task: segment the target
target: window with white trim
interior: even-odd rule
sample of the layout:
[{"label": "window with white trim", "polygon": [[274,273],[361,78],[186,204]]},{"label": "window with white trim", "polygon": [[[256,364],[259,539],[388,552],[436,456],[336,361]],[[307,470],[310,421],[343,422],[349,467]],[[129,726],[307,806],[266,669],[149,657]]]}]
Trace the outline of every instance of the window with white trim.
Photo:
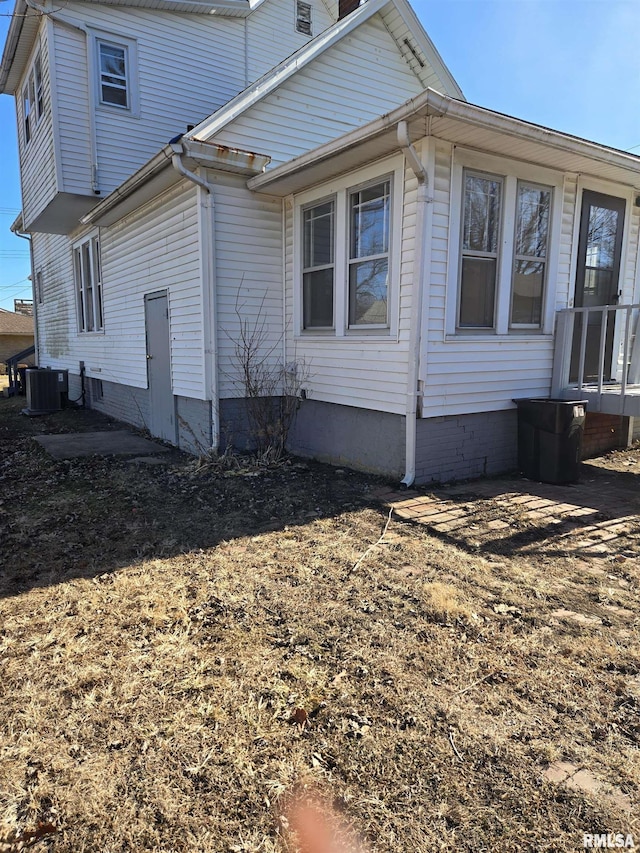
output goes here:
[{"label": "window with white trim", "polygon": [[334,329],[334,291],[335,269],[334,252],[335,230],[335,198],[303,208],[302,216],[303,224],[303,267],[302,271],[303,289],[303,328],[308,329]]},{"label": "window with white trim", "polygon": [[459,242],[452,240],[450,250],[450,291],[447,306],[447,334],[552,333],[553,315],[548,286],[557,273],[562,195],[562,176],[550,170],[489,155],[459,151],[453,172],[451,220],[452,234],[459,233]]},{"label": "window with white trim", "polygon": [[101,109],[126,113],[137,117],[139,112],[139,100],[137,80],[137,44],[135,40],[109,33],[92,31],[91,45],[92,45],[95,82],[96,104]]},{"label": "window with white trim", "polygon": [[[378,175],[374,167],[368,167],[350,178],[339,179],[331,184],[333,196],[320,195],[321,191],[304,193],[296,206],[300,239],[297,255],[299,282],[298,328],[304,332],[333,333],[339,336],[347,334],[390,334],[397,326],[394,305],[397,300],[397,288],[392,285],[393,276],[399,269],[398,249],[400,224],[392,222],[401,210],[401,202],[393,196],[401,191],[400,169],[397,173]],[[358,183],[357,177],[369,178]]]},{"label": "window with white trim", "polygon": [[108,42],[98,39],[97,43],[99,68],[99,89],[100,103],[128,109],[130,105],[129,98],[129,77],[127,51],[126,46]]},{"label": "window with white trim", "polygon": [[103,304],[100,247],[98,234],[85,239],[74,247],[73,253],[78,325],[78,330],[82,333],[103,331]]},{"label": "window with white trim", "polygon": [[459,293],[458,327],[463,328],[494,328],[495,298],[498,268],[498,260],[501,217],[502,178],[464,171],[463,229]]},{"label": "window with white trim", "polygon": [[519,180],[517,188],[515,242],[511,294],[510,327],[539,328],[541,324],[547,265],[552,189]]},{"label": "window with white trim", "polygon": [[28,75],[22,93],[24,137],[26,145],[32,137],[36,127],[44,113],[44,93],[41,57],[39,53],[35,57],[33,65]]},{"label": "window with white trim", "polygon": [[350,240],[349,265],[349,326],[388,326],[388,295],[390,226],[391,179],[388,178],[382,182],[371,184],[349,193]]}]

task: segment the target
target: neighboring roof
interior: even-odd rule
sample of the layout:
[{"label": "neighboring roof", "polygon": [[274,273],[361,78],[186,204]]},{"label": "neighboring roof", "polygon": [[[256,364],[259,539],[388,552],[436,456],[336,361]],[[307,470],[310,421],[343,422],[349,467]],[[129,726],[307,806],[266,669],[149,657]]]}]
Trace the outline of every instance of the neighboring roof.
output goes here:
[{"label": "neighboring roof", "polygon": [[640,188],[640,156],[609,147],[458,100],[428,89],[391,112],[371,122],[248,181],[248,188],[282,196],[304,189],[400,150],[397,134],[397,124],[407,120],[411,137],[414,141],[425,136],[425,117],[431,116],[431,134],[461,145],[517,159],[513,151],[513,139],[529,143],[526,157],[530,160],[532,149],[536,152],[535,162],[556,170],[590,175]]},{"label": "neighboring roof", "polygon": [[383,10],[393,8],[397,10],[405,23],[410,23],[411,32],[430,63],[441,79],[446,80],[448,87],[464,101],[464,96],[450,73],[406,0],[367,0],[360,7],[324,31],[289,57],[277,65],[210,116],[206,118],[184,136],[203,141],[212,138],[228,124],[275,90],[296,73],[363,23]]},{"label": "neighboring roof", "polygon": [[33,336],[34,332],[34,321],[33,317],[8,311],[0,308],[0,335],[6,335]]},{"label": "neighboring roof", "polygon": [[[16,0],[0,64],[0,93],[13,94],[24,72],[36,38],[42,15],[29,6],[25,0]],[[136,7],[193,14],[216,15],[236,17],[247,17],[252,11],[248,0],[218,0],[214,2],[207,0],[84,0],[84,2],[103,5]],[[64,5],[57,9],[55,7],[51,12],[64,11]]]}]

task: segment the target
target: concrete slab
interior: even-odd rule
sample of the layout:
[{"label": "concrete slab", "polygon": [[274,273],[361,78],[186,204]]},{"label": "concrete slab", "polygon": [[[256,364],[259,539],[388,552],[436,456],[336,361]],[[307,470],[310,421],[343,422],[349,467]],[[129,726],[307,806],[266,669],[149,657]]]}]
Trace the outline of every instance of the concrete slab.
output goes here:
[{"label": "concrete slab", "polygon": [[168,452],[168,448],[125,430],[60,434],[39,436],[34,439],[55,459],[68,459],[93,455],[107,456],[112,455],[125,455],[134,454],[138,456]]}]

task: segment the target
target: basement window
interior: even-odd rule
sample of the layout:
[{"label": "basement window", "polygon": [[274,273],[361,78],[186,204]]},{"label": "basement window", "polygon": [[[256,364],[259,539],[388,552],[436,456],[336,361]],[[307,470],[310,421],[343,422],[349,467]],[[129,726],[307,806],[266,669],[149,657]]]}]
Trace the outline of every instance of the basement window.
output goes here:
[{"label": "basement window", "polygon": [[312,35],[312,8],[310,4],[296,0],[296,31],[305,35],[310,36]]}]

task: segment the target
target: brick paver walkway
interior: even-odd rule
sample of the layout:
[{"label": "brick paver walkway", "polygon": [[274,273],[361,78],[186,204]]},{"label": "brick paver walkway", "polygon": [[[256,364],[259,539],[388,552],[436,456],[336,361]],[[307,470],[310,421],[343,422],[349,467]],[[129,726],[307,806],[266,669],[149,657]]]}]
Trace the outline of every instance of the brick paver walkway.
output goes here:
[{"label": "brick paver walkway", "polygon": [[598,463],[583,465],[583,478],[579,484],[563,486],[538,483],[516,477],[475,481],[461,485],[439,488],[424,494],[413,491],[380,490],[376,497],[394,509],[396,517],[424,524],[432,531],[468,549],[500,553],[529,552],[538,548],[542,542],[556,554],[573,554],[584,557],[614,558],[618,556],[626,559],[640,556],[640,472],[636,473],[639,483],[629,482],[631,475],[596,468]]}]

